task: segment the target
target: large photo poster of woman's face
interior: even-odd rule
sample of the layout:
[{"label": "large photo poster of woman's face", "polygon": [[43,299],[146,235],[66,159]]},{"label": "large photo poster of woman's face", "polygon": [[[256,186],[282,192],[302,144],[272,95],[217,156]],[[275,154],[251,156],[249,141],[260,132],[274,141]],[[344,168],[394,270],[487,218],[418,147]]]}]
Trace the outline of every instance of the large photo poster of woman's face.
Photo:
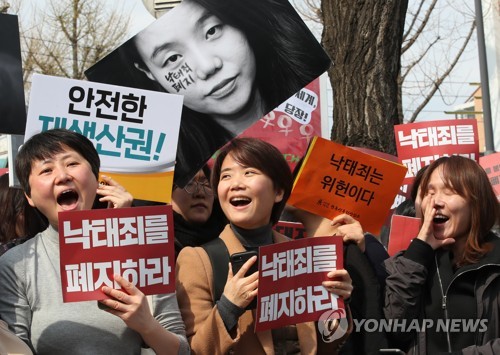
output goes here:
[{"label": "large photo poster of woman's face", "polygon": [[9,134],[23,135],[25,130],[26,120],[26,113],[22,69],[18,20],[16,15],[0,14],[0,133]]},{"label": "large photo poster of woman's face", "polygon": [[175,183],[179,186],[185,185],[219,148],[238,135],[327,70],[331,62],[326,53],[297,13],[287,0],[183,0],[182,2],[86,71],[88,80],[112,84],[166,92],[183,96],[183,108],[175,168]]}]

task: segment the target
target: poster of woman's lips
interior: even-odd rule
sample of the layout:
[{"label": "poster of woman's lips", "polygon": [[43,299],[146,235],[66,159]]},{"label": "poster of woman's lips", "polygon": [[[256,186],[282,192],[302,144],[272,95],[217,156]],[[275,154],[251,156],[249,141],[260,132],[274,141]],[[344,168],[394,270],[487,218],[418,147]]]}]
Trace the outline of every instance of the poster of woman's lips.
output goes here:
[{"label": "poster of woman's lips", "polygon": [[[279,131],[275,137],[280,147],[288,145],[282,140],[287,140],[297,148],[297,138],[302,141],[299,149],[295,148],[293,155],[300,155],[299,150],[305,149],[311,136],[322,134],[317,126],[313,129],[311,118],[319,118],[319,91],[318,78],[331,66],[331,60],[288,0],[281,0],[278,10],[293,18],[289,31],[296,31],[300,35],[287,37],[301,39],[286,45],[294,48],[293,52],[308,52],[301,57],[283,56],[282,49],[273,51],[275,41],[264,43],[270,35],[265,35],[248,45],[255,55],[255,64],[247,59],[253,55],[246,54],[234,59],[243,42],[249,43],[248,34],[210,62],[205,61],[206,73],[201,73],[177,51],[169,49],[170,44],[183,42],[163,38],[167,32],[171,37],[175,33],[186,41],[193,41],[194,34],[179,33],[184,26],[184,22],[193,21],[194,12],[188,16],[187,8],[197,1],[185,1],[167,12],[133,37],[121,45],[84,73],[90,81],[158,91],[167,91],[184,96],[184,103],[175,170],[175,185],[184,186],[196,173],[226,142],[239,135],[263,137],[274,144],[272,135],[258,133],[264,122],[269,122],[269,115],[277,114],[275,123],[281,123],[301,129],[300,137],[292,134],[288,136]],[[287,57],[286,63],[291,62],[289,73],[300,72],[290,85],[276,85],[277,81],[285,79],[273,77],[274,70],[260,71],[266,73],[264,90],[277,92],[283,87],[287,88],[267,102],[267,109],[253,116],[246,114],[245,123],[222,137],[221,131],[225,130],[215,119],[207,118],[215,100],[229,113],[238,99],[229,97],[247,84],[252,74],[245,73],[245,68],[255,67],[254,81],[263,82],[259,69],[264,67],[261,62],[274,62],[273,57]],[[227,36],[229,26],[217,18],[201,25],[205,39],[218,39],[221,33]],[[146,46],[152,35],[156,44],[144,61],[142,69],[137,64],[137,56],[142,57],[137,47]],[[200,85],[200,75],[211,75],[207,65],[214,66],[210,70],[223,72],[220,78],[208,85],[208,80]],[[271,26],[276,27],[276,32],[283,32],[282,21],[276,20]],[[228,69],[236,60],[240,60],[240,71]],[[259,0],[259,5],[254,4],[245,6],[266,6],[267,0]],[[231,7],[237,2],[249,4],[247,0],[232,0]],[[304,101],[304,94],[312,100],[312,104]],[[164,28],[174,24],[179,25],[168,31]],[[193,88],[199,86],[197,96],[193,94]],[[232,62],[223,62],[230,54]],[[151,63],[157,66],[157,71],[151,70]],[[313,83],[315,94],[308,86]],[[273,14],[272,18],[279,18],[281,14]],[[131,55],[131,46],[137,53]],[[287,114],[290,120],[282,121]],[[211,16],[200,15],[201,19]],[[278,86],[278,90],[268,90]],[[285,155],[291,152],[282,150]],[[186,25],[186,32],[191,28]],[[175,68],[169,71],[168,66]],[[197,127],[192,127],[194,121]],[[211,0],[215,2],[224,0]]]},{"label": "poster of woman's lips", "polygon": [[7,134],[23,135],[25,130],[26,120],[26,113],[22,69],[18,20],[16,15],[0,14],[0,133]]}]

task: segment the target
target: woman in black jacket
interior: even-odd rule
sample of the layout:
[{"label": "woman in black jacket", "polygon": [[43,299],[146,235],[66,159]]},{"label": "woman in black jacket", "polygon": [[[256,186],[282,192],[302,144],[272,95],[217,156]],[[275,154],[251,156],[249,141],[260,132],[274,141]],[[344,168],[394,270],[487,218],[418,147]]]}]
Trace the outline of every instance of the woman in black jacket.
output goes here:
[{"label": "woman in black jacket", "polygon": [[[399,322],[398,333],[393,338],[396,346],[412,353],[426,354],[447,353],[480,354],[500,354],[499,290],[500,286],[500,240],[491,230],[499,221],[499,204],[484,170],[475,161],[459,156],[439,158],[426,169],[420,184],[422,225],[418,235],[406,250],[385,262],[389,275],[386,281],[384,310],[386,319]],[[419,320],[417,326],[414,320]]]}]

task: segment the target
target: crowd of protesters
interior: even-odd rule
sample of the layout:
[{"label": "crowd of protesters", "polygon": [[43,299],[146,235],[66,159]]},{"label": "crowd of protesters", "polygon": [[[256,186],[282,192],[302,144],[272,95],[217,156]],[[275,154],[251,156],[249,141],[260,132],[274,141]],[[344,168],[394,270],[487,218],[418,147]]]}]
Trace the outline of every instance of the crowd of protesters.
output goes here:
[{"label": "crowd of protesters", "polygon": [[[121,289],[104,286],[101,291],[110,298],[100,301],[101,309],[93,302],[63,303],[59,267],[58,212],[62,210],[84,210],[98,207],[118,208],[133,206],[133,197],[119,183],[108,177],[105,184],[99,184],[99,157],[90,140],[74,132],[58,129],[36,134],[24,144],[16,159],[15,170],[23,191],[7,186],[8,175],[0,176],[2,206],[1,245],[6,251],[0,258],[0,350],[6,352],[45,354],[138,354],[150,349],[157,354],[194,353],[198,354],[259,353],[377,354],[382,349],[421,354],[453,353],[474,354],[500,354],[499,300],[500,280],[500,239],[493,231],[499,222],[499,204],[484,170],[473,160],[457,156],[439,158],[420,172],[413,189],[409,213],[421,219],[421,228],[407,249],[391,257],[376,250],[384,246],[373,236],[365,233],[357,220],[345,214],[329,220],[285,204],[291,192],[293,176],[281,153],[271,144],[252,138],[236,138],[219,152],[211,172],[206,166],[183,189],[174,185],[172,197],[177,262],[176,269],[176,293],[152,296],[151,303],[137,287],[119,275],[114,276]],[[303,224],[309,237],[338,235],[344,238],[344,269],[330,271],[322,287],[345,300],[348,324],[343,337],[330,342],[321,337],[318,322],[303,323],[262,332],[254,332],[255,310],[250,307],[258,292],[258,272],[246,274],[257,258],[250,258],[237,273],[229,266],[217,276],[204,245],[218,241],[228,256],[235,253],[289,240],[272,229],[286,208],[287,213]],[[355,326],[362,319],[428,323],[479,320],[481,326],[473,330],[461,328],[398,329],[367,331]],[[214,293],[214,278],[224,279],[222,293]]]}]

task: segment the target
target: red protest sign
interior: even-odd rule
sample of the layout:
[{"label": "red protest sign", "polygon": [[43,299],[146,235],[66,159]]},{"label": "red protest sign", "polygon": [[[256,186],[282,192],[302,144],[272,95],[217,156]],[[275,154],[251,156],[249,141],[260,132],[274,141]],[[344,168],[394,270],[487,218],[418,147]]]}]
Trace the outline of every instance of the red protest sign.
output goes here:
[{"label": "red protest sign", "polygon": [[297,239],[307,238],[305,227],[301,224],[303,223],[296,222],[282,221],[278,221],[278,222],[273,228],[273,229],[282,234],[294,240]]},{"label": "red protest sign", "polygon": [[419,232],[421,222],[420,218],[409,217],[405,216],[397,215],[393,215],[391,219],[391,224],[388,247],[388,254],[391,256],[402,250],[406,250],[411,242],[412,239],[416,238]]},{"label": "red protest sign", "polygon": [[407,167],[407,173],[405,177],[405,184],[410,184],[418,171],[423,167],[442,156],[459,155],[478,161],[479,157],[479,153],[477,123],[476,119],[466,119],[462,120],[448,120],[430,121],[407,124],[394,125],[397,150],[399,161]]},{"label": "red protest sign", "polygon": [[321,115],[320,92],[320,77],[310,83],[278,107],[264,116],[241,134],[240,137],[248,137],[259,138],[272,144],[281,151],[292,171],[306,151],[310,140],[315,136],[321,136]]},{"label": "red protest sign", "polygon": [[326,290],[322,285],[322,281],[327,280],[326,274],[335,269],[343,269],[343,250],[342,237],[335,237],[325,237],[305,238],[293,241],[266,246],[259,248],[259,283],[256,326],[254,331],[260,331],[282,327],[287,325],[319,320],[322,314],[328,311],[345,308],[342,299]]},{"label": "red protest sign", "polygon": [[113,280],[113,274],[120,274],[131,282],[145,294],[173,293],[175,289],[173,222],[172,209],[170,205],[63,212],[59,213],[60,268],[64,302],[71,302],[89,300],[99,300],[107,297],[99,290],[104,285],[115,288],[120,288]]}]

